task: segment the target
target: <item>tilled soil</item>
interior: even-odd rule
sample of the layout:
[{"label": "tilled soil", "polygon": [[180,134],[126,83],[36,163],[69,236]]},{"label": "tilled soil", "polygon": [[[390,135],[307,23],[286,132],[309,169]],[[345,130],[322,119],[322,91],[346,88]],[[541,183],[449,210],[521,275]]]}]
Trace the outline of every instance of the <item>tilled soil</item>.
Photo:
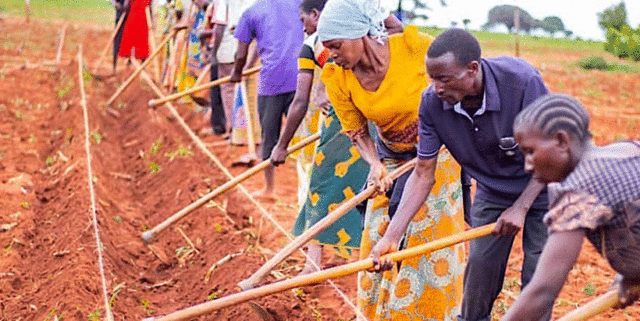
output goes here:
[{"label": "tilled soil", "polygon": [[[85,73],[93,177],[97,217],[104,260],[108,299],[116,320],[130,320],[165,314],[237,292],[236,284],[255,271],[288,241],[237,188],[213,200],[161,233],[150,246],[144,243],[139,235],[228,180],[221,170],[197,147],[166,108],[148,109],[147,101],[155,97],[150,88],[136,80],[111,107],[104,104],[134,69],[122,68],[115,77]],[[85,66],[93,66],[109,36],[109,29],[83,24],[69,25],[59,68],[33,65],[56,59],[58,36],[63,24],[34,21],[27,25],[20,18],[5,17],[0,23],[0,104],[0,309],[0,320],[97,320],[105,317],[104,301],[91,208],[84,129],[76,55],[82,43]],[[604,143],[623,138],[640,139],[639,120],[640,80],[638,75],[586,72],[569,66],[565,60],[574,53],[525,53],[525,57],[539,68],[551,90],[573,94],[590,108],[596,142]],[[258,309],[242,304],[203,316],[201,320],[346,320],[356,315],[327,283],[284,292],[254,301]],[[555,305],[555,318],[607,291],[613,272],[588,243]],[[260,202],[288,231],[296,217],[297,180],[292,160],[277,170],[278,200]],[[231,163],[246,152],[246,147],[222,145],[221,138],[205,134],[208,121],[186,104],[175,103],[181,115],[234,176],[242,172],[245,167],[230,167]],[[519,265],[522,259],[521,247],[515,243],[504,289],[494,309],[497,319],[518,294]],[[280,265],[267,281],[294,276],[304,263],[298,253]],[[608,311],[595,320],[640,320],[638,304],[624,311]],[[356,289],[355,275],[336,280],[338,286],[354,301]],[[251,193],[263,187],[260,174],[244,184]],[[488,47],[489,56],[501,53]]]}]

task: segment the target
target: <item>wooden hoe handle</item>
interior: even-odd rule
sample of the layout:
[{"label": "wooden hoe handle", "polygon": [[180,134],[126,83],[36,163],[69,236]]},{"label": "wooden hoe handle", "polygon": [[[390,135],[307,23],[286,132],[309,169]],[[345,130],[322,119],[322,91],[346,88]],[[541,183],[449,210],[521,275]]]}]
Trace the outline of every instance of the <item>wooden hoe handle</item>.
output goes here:
[{"label": "wooden hoe handle", "polygon": [[605,311],[615,307],[618,303],[620,299],[618,289],[614,289],[604,294],[599,296],[595,299],[584,305],[570,312],[561,318],[556,321],[577,321],[586,320]]},{"label": "wooden hoe handle", "polygon": [[[229,82],[231,77],[224,77],[214,81],[197,86],[191,88],[174,94],[168,95],[162,98],[150,100],[148,103],[150,107],[154,107],[163,103],[169,102],[180,98],[193,93]],[[246,70],[242,73],[243,77],[259,72],[261,67],[257,66],[250,69]]]},{"label": "wooden hoe handle", "polygon": [[[298,249],[303,246],[314,237],[319,234],[343,216],[356,206],[370,197],[375,191],[375,186],[369,186],[366,189],[342,204],[295,239],[268,261],[257,271],[250,277],[238,283],[238,286],[244,291],[254,288],[272,269]],[[402,165],[392,172],[390,174],[391,179],[396,179],[415,166],[416,160],[414,159]]]},{"label": "wooden hoe handle", "polygon": [[125,82],[121,85],[107,102],[106,105],[111,105],[115,100],[132,82],[153,59],[160,53],[164,46],[174,35],[178,31],[173,30],[160,44],[147,59],[143,62],[141,66],[137,68]]},{"label": "wooden hoe handle", "polygon": [[[336,278],[341,277],[372,268],[374,263],[371,258],[363,260],[293,278],[264,286],[247,291],[238,293],[190,307],[161,317],[145,319],[145,320],[162,321],[184,320],[202,315],[214,311],[268,295],[311,284],[317,283]],[[484,226],[456,234],[434,241],[386,255],[390,260],[395,262],[431,252],[473,239],[489,235],[495,227],[495,222]]]},{"label": "wooden hoe handle", "polygon": [[[251,168],[202,197],[179,211],[164,221],[148,231],[144,232],[142,235],[143,240],[148,243],[152,241],[155,235],[196,209],[203,205],[211,199],[224,193],[257,173],[258,173],[267,168],[270,164],[270,160],[267,159]],[[305,147],[320,138],[320,133],[316,133],[299,142],[287,150],[287,155]]]}]

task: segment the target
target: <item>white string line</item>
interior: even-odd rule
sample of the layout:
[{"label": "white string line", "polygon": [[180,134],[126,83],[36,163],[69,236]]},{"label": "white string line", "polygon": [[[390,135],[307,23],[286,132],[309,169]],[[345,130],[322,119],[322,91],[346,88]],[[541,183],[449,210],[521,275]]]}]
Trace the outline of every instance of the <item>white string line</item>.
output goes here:
[{"label": "white string line", "polygon": [[81,95],[81,104],[83,111],[85,135],[85,148],[87,156],[87,163],[88,179],[91,202],[91,210],[98,255],[100,272],[102,280],[103,294],[107,321],[113,321],[113,316],[109,304],[107,286],[104,265],[102,244],[99,232],[96,210],[95,194],[94,190],[89,137],[90,134],[87,108],[86,103],[86,97],[84,87],[82,53],[82,47],[80,44],[78,55],[78,71]]},{"label": "white string line", "polygon": [[[234,177],[215,155],[211,153],[200,139],[190,128],[170,102],[165,102],[165,105],[196,144],[224,173],[231,181]],[[237,186],[248,199],[262,212],[263,216],[268,218],[277,228],[291,240],[294,240],[293,236],[280,225],[258,201],[247,191],[243,185],[239,184]],[[346,303],[353,309],[357,316],[363,320],[368,320],[346,295],[345,293],[338,288],[332,280],[326,280],[337,292]],[[155,85],[149,75],[144,70],[140,73],[150,86],[156,87],[158,95],[162,92]],[[321,267],[301,249],[299,250],[309,262],[311,262],[316,269],[321,270]]]}]

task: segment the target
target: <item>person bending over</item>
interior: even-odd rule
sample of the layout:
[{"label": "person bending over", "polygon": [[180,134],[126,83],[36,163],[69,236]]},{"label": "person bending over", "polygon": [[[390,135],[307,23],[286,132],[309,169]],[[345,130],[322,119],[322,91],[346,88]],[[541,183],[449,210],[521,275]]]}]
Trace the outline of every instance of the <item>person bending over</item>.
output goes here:
[{"label": "person bending over", "polygon": [[640,141],[619,142],[600,147],[593,144],[589,130],[589,119],[587,111],[575,98],[557,93],[539,98],[516,118],[514,125],[515,136],[525,156],[525,170],[541,181],[549,184],[550,209],[544,219],[549,229],[549,238],[543,250],[535,273],[531,281],[502,320],[538,320],[553,309],[553,304],[577,259],[585,236],[607,260],[617,273],[613,286],[618,289],[620,298],[619,307],[625,307],[638,299],[640,283]]}]

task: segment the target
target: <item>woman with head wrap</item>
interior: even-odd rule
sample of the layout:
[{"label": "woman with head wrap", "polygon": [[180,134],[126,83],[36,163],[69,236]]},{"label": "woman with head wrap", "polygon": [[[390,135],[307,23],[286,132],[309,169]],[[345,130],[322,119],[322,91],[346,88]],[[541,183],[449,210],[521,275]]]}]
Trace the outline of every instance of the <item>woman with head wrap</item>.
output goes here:
[{"label": "woman with head wrap", "polygon": [[[318,24],[318,38],[329,50],[334,63],[327,63],[323,70],[322,79],[345,133],[370,167],[368,182],[377,186],[381,194],[368,202],[362,238],[360,256],[365,259],[373,246],[382,236],[398,204],[408,173],[394,182],[387,176],[388,172],[416,156],[418,109],[422,91],[429,85],[424,63],[424,57],[432,38],[419,32],[415,26],[409,26],[400,34],[387,36],[382,21],[386,16],[373,0],[328,0]],[[397,269],[382,273],[361,272],[358,277],[358,305],[370,320],[452,320],[456,318],[462,293],[464,247],[460,245],[404,261]],[[462,231],[464,226],[459,178],[460,169],[447,151],[440,153],[434,190],[409,226],[402,246],[413,246]],[[369,133],[368,123],[374,124],[378,133],[375,144]]]},{"label": "woman with head wrap", "polygon": [[[368,164],[362,160],[347,136],[341,133],[342,128],[326,95],[325,89],[316,70],[320,70],[328,60],[329,52],[317,39],[317,22],[327,0],[302,0],[299,12],[305,31],[308,35],[301,48],[298,63],[297,87],[293,101],[289,107],[284,129],[270,156],[271,161],[274,167],[284,163],[287,156],[286,149],[290,142],[300,140],[321,128],[322,134],[317,146],[304,149],[296,154],[299,184],[298,193],[301,208],[292,232],[296,237],[324,218],[333,209],[350,197],[365,183],[368,171]],[[315,264],[308,259],[301,274],[309,273],[316,270],[315,265],[321,266],[322,250],[324,244],[334,249],[334,253],[342,257],[350,257],[349,249],[358,248],[361,240],[361,217],[357,209],[353,209],[315,237],[307,246],[308,256]],[[393,16],[388,16],[384,24],[393,32],[402,32],[404,26]],[[321,107],[325,113],[324,121],[318,121]]]}]

